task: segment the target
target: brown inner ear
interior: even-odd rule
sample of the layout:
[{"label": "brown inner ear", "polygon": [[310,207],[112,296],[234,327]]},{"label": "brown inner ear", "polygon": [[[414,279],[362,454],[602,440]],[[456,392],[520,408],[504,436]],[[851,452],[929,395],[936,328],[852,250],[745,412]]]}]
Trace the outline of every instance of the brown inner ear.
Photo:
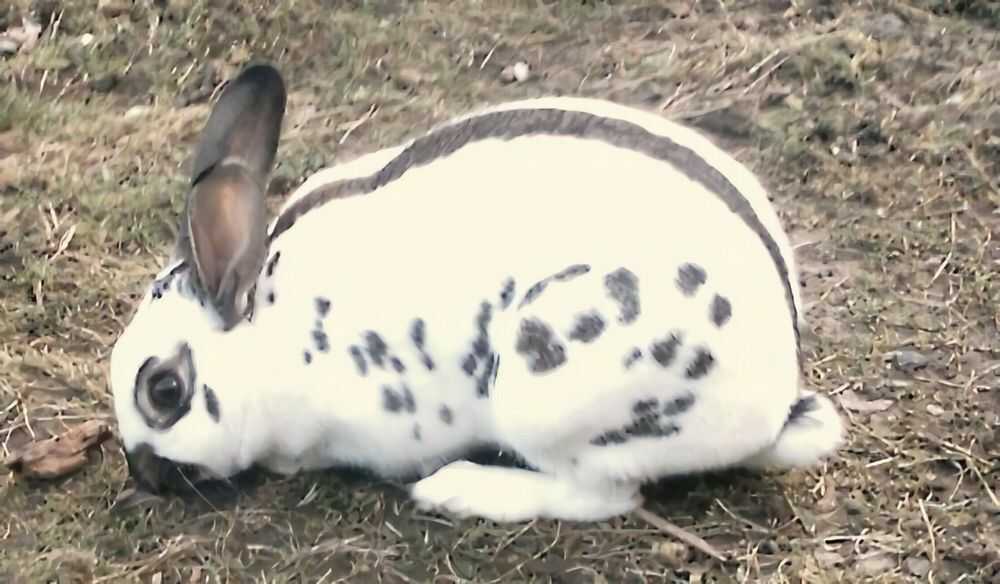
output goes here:
[{"label": "brown inner ear", "polygon": [[224,165],[213,170],[196,187],[191,196],[188,213],[190,230],[189,236],[200,282],[213,299],[227,321],[235,315],[225,314],[233,308],[237,295],[247,289],[255,276],[262,253],[263,237],[257,232],[263,224],[260,187],[250,178],[242,167],[235,165]]}]

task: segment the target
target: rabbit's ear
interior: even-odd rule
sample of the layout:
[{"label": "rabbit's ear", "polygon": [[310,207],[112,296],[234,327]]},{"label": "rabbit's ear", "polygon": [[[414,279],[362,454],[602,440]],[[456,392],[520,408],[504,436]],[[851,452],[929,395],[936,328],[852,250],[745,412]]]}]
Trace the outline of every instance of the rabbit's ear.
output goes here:
[{"label": "rabbit's ear", "polygon": [[266,251],[265,196],[269,174],[273,166],[286,104],[286,92],[280,72],[268,65],[258,64],[249,67],[230,83],[219,98],[204,128],[194,161],[191,188],[177,249],[195,266],[201,288],[212,300],[228,330],[242,319],[247,292],[255,281],[264,262]]}]

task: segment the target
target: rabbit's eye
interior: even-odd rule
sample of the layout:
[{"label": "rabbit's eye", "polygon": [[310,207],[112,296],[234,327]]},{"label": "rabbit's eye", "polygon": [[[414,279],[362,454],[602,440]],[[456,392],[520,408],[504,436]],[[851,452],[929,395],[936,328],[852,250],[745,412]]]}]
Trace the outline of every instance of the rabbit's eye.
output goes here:
[{"label": "rabbit's eye", "polygon": [[165,431],[189,412],[196,376],[190,348],[186,343],[182,343],[175,355],[163,360],[154,356],[148,357],[137,370],[133,397],[135,405],[144,422],[151,428]]},{"label": "rabbit's eye", "polygon": [[181,381],[175,373],[171,372],[166,372],[153,378],[150,382],[150,402],[158,411],[167,411],[172,410],[180,406],[183,395],[183,386]]}]

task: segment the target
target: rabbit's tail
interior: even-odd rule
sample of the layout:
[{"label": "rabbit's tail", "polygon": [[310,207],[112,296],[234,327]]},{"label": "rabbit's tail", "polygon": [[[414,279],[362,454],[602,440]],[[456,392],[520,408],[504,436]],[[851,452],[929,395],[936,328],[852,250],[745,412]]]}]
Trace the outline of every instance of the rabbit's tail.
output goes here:
[{"label": "rabbit's tail", "polygon": [[842,443],[844,435],[844,427],[843,422],[832,401],[826,396],[807,390],[803,390],[798,400],[792,406],[784,426],[776,441],[768,447],[753,456],[741,465],[750,468],[792,468],[809,466],[832,454]]}]

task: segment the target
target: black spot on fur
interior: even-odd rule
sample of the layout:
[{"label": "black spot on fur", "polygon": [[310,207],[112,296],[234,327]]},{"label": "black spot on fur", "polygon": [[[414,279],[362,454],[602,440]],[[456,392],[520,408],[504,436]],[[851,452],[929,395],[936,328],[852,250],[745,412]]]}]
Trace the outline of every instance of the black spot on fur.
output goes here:
[{"label": "black spot on fur", "polygon": [[619,306],[619,322],[623,324],[629,324],[635,321],[640,313],[640,303],[638,289],[638,280],[637,275],[623,267],[606,274],[604,283],[609,295]]},{"label": "black spot on fur", "polygon": [[710,317],[712,321],[717,327],[721,327],[730,319],[732,312],[731,303],[726,297],[716,294],[713,298],[710,308]]},{"label": "black spot on fur", "polygon": [[607,432],[598,436],[591,440],[591,444],[598,446],[623,443],[632,438],[653,437],[667,437],[680,432],[680,427],[668,417],[675,416],[688,410],[693,404],[695,400],[694,395],[689,392],[677,397],[663,406],[662,411],[659,399],[653,398],[639,400],[634,403],[632,409],[632,421],[623,428]]},{"label": "black spot on fur", "polygon": [[539,281],[530,287],[527,291],[518,306],[523,307],[532,302],[547,288],[550,282],[556,281],[565,282],[587,273],[591,270],[590,266],[583,264],[574,264],[558,272]]},{"label": "black spot on fur", "polygon": [[804,398],[799,399],[792,405],[785,426],[796,423],[801,418],[810,412],[819,408],[819,403],[817,400],[816,395],[809,395]]},{"label": "black spot on fur", "polygon": [[421,361],[427,370],[433,370],[435,367],[433,359],[425,352],[426,332],[426,325],[424,319],[416,318],[411,325],[410,332],[410,337],[416,347],[421,355]]},{"label": "black spot on fur", "polygon": [[[158,299],[162,298],[164,294],[170,290],[173,280],[187,268],[186,263],[182,262],[152,284],[151,293],[152,299]],[[178,285],[178,291],[185,296],[198,296],[198,291],[191,285],[191,278],[181,279],[182,283],[186,283],[188,288],[186,292],[183,285]]]},{"label": "black spot on fur", "polygon": [[693,394],[688,392],[666,403],[663,408],[662,413],[666,416],[674,416],[685,412],[691,408],[695,402],[695,398]]},{"label": "black spot on fur", "polygon": [[394,356],[390,358],[390,363],[395,371],[398,373],[405,373],[405,366],[399,358]]},{"label": "black spot on fur", "polygon": [[424,347],[425,339],[425,323],[422,319],[418,318],[413,321],[411,326],[410,335],[411,339],[417,348],[421,349]]},{"label": "black spot on fur", "polygon": [[605,329],[605,322],[598,313],[593,312],[580,316],[577,320],[569,334],[569,339],[588,343],[599,337]]},{"label": "black spot on fur", "polygon": [[155,300],[162,298],[164,294],[170,289],[171,282],[174,276],[172,274],[168,274],[160,280],[153,283],[151,290],[151,298]]},{"label": "black spot on fur", "polygon": [[414,413],[416,409],[415,398],[408,386],[404,384],[399,391],[388,385],[382,386],[383,400],[383,408],[389,412],[396,413],[404,410],[410,413]]},{"label": "black spot on fur", "polygon": [[671,435],[676,431],[673,426],[669,423],[665,425],[660,425],[660,416],[656,414],[642,416],[637,419],[625,429],[626,436],[635,437],[662,437]]},{"label": "black spot on fur", "polygon": [[477,315],[476,322],[479,335],[473,344],[473,348],[474,352],[478,357],[483,358],[490,352],[489,335],[489,327],[492,317],[492,305],[484,301],[481,305],[479,314]]},{"label": "black spot on fur", "polygon": [[365,335],[365,341],[369,357],[374,364],[380,368],[384,367],[385,360],[387,355],[387,346],[383,339],[376,333],[372,331],[368,331]]},{"label": "black spot on fur", "polygon": [[690,379],[697,379],[706,375],[714,365],[715,359],[713,355],[706,349],[700,348],[696,350],[695,356],[686,369],[686,377]]},{"label": "black spot on fur", "polygon": [[265,273],[267,277],[272,277],[277,264],[281,254],[280,250],[275,252],[266,264]]},{"label": "black spot on fur", "polygon": [[590,443],[595,446],[602,446],[622,444],[633,438],[659,438],[668,437],[679,432],[680,428],[671,421],[662,422],[660,413],[653,411],[637,417],[628,425],[622,429],[606,432],[592,439]]},{"label": "black spot on fur", "polygon": [[671,333],[669,336],[662,340],[653,343],[649,349],[653,358],[661,367],[669,367],[676,358],[677,350],[682,341],[676,333]]},{"label": "black spot on fur", "polygon": [[526,319],[521,322],[521,327],[515,348],[517,352],[526,358],[530,371],[537,374],[553,370],[564,364],[566,360],[565,348],[554,338],[554,333],[549,326],[537,319]]},{"label": "black spot on fur", "polygon": [[394,413],[401,411],[404,406],[404,400],[402,395],[390,386],[387,385],[382,387],[383,399],[383,407],[386,411]]},{"label": "black spot on fur", "polygon": [[481,398],[485,398],[489,397],[490,381],[490,377],[484,374],[479,377],[477,381],[477,396]]},{"label": "black spot on fur", "polygon": [[591,266],[584,264],[576,264],[568,267],[552,276],[552,279],[560,281],[566,281],[587,273],[591,270]]},{"label": "black spot on fur", "polygon": [[307,350],[305,351],[304,352],[304,361],[306,365],[311,364],[312,360],[312,354]]},{"label": "black spot on fur", "polygon": [[482,336],[479,336],[474,340],[472,345],[473,353],[476,357],[483,358],[487,356],[490,350],[490,345],[488,339]]},{"label": "black spot on fur", "polygon": [[519,305],[520,308],[532,302],[544,291],[548,284],[548,280],[541,280],[529,288]]},{"label": "black spot on fur", "polygon": [[637,348],[633,348],[625,357],[623,361],[624,368],[627,369],[631,368],[642,356],[641,350]]},{"label": "black spot on fur", "polygon": [[515,282],[513,278],[508,278],[505,282],[500,294],[500,305],[501,309],[505,309],[509,307],[512,302],[515,295]]},{"label": "black spot on fur", "polygon": [[626,443],[628,439],[624,433],[619,431],[609,431],[596,437],[589,442],[595,446],[602,446],[620,444]]},{"label": "black spot on fur", "polygon": [[692,263],[684,263],[678,269],[676,283],[681,292],[687,296],[693,296],[697,291],[707,280],[707,275],[705,271],[702,267]]},{"label": "black spot on fur", "polygon": [[330,300],[323,297],[318,297],[315,299],[317,311],[321,318],[326,316],[329,312],[331,305]]},{"label": "black spot on fur", "polygon": [[453,413],[451,409],[446,405],[442,405],[439,411],[439,416],[443,423],[447,425],[452,425],[453,421]]},{"label": "black spot on fur", "polygon": [[203,389],[205,396],[206,409],[211,418],[216,422],[219,422],[220,414],[219,402],[215,393],[209,386],[203,384]]},{"label": "black spot on fur", "polygon": [[349,349],[350,354],[360,375],[365,376],[368,370],[367,363],[360,347],[353,345]]},{"label": "black spot on fur", "polygon": [[652,399],[642,400],[636,402],[633,407],[633,414],[637,416],[642,416],[652,414],[658,406],[659,402],[657,399],[653,398]]},{"label": "black spot on fur", "polygon": [[485,398],[489,396],[489,391],[491,383],[495,381],[498,363],[499,360],[497,355],[493,354],[487,359],[486,364],[477,381],[477,395],[481,398]]},{"label": "black spot on fur", "polygon": [[461,366],[462,369],[467,375],[472,376],[475,374],[476,366],[477,365],[475,357],[473,354],[467,354],[463,359]]},{"label": "black spot on fur", "polygon": [[326,333],[322,330],[317,328],[312,331],[312,336],[317,352],[326,353],[329,349],[329,342]]},{"label": "black spot on fur", "polygon": [[272,291],[267,294],[267,302],[272,305],[274,304],[276,299],[275,295],[276,294]]},{"label": "black spot on fur", "polygon": [[413,436],[414,440],[418,442],[422,440],[421,429],[419,424],[414,424],[413,431]]},{"label": "black spot on fur", "polygon": [[415,398],[414,395],[408,386],[404,384],[402,385],[403,399],[403,403],[406,411],[413,414],[416,410]]}]

